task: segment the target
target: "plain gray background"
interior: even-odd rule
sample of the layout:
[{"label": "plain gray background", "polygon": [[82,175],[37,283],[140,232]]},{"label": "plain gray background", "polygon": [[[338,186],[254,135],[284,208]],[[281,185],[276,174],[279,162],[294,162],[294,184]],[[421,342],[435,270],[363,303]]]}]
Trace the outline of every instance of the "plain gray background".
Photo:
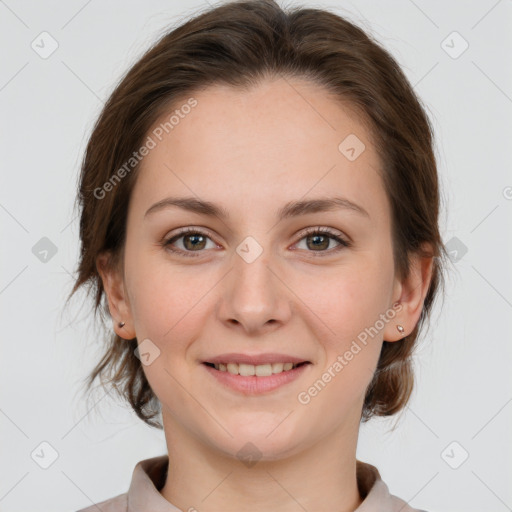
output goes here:
[{"label": "plain gray background", "polygon": [[[100,338],[81,296],[64,312],[64,300],[70,290],[78,254],[77,220],[72,209],[78,170],[84,147],[100,109],[118,80],[158,36],[207,4],[203,2],[82,0],[51,2],[0,0],[0,43],[1,172],[0,201],[1,242],[0,305],[2,332],[0,379],[0,512],[76,510],[126,491],[137,461],[167,452],[162,432],[148,428],[126,407],[97,392],[90,405],[85,403],[79,385],[100,355]],[[512,387],[510,382],[512,309],[511,241],[512,195],[511,152],[512,70],[510,66],[512,5],[511,0],[451,1],[396,0],[383,2],[343,1],[303,3],[310,7],[328,7],[372,32],[395,56],[428,109],[436,132],[438,161],[446,207],[442,214],[442,235],[452,252],[454,270],[448,280],[446,300],[433,311],[433,323],[417,350],[417,385],[413,398],[400,420],[373,420],[361,429],[358,458],[376,465],[392,493],[427,511],[512,511],[512,428]],[[58,43],[57,49],[43,59],[43,37],[45,52]],[[55,248],[42,256],[41,245]]]}]

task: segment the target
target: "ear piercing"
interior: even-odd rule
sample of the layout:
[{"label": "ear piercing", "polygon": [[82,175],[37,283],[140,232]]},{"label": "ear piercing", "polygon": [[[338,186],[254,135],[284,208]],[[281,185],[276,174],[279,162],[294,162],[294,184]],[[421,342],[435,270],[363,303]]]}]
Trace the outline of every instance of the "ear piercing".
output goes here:
[{"label": "ear piercing", "polygon": [[123,326],[124,328],[125,322],[119,322],[118,325],[121,329]]}]

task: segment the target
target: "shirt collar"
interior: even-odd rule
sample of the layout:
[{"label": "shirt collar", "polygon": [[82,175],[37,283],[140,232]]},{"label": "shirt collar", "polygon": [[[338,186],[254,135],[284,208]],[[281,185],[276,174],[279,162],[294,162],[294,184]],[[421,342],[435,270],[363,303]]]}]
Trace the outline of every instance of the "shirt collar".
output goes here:
[{"label": "shirt collar", "polygon": [[[165,499],[159,492],[164,486],[167,474],[168,464],[168,454],[139,461],[133,471],[132,480],[128,492],[128,512],[139,512],[143,510],[150,510],[154,512],[183,512]],[[414,512],[414,510],[402,500],[390,494],[387,486],[381,478],[379,472],[375,466],[358,460],[356,468],[357,481],[360,494],[363,500],[362,504],[353,512]]]}]

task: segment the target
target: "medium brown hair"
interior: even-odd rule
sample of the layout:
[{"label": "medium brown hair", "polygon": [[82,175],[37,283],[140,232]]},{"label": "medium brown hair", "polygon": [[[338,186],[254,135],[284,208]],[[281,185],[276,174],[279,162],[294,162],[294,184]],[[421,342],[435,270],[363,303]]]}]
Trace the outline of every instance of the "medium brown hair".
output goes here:
[{"label": "medium brown hair", "polygon": [[[161,37],[126,74],[110,96],[95,124],[84,154],[79,182],[80,232],[81,250],[76,279],[70,297],[84,284],[94,296],[94,312],[102,311],[102,320],[108,317],[108,306],[96,262],[99,254],[107,250],[112,256],[112,265],[122,265],[128,206],[139,166],[135,165],[100,198],[98,192],[142,145],[154,123],[180,101],[213,84],[224,84],[240,88],[256,86],[264,79],[274,77],[307,78],[356,110],[369,129],[382,163],[381,174],[391,206],[393,254],[396,274],[402,279],[409,275],[410,255],[417,254],[433,258],[433,273],[420,318],[412,332],[399,342],[384,342],[375,374],[367,390],[362,415],[363,422],[375,415],[392,415],[402,409],[409,399],[413,386],[412,351],[441,284],[446,253],[438,228],[440,198],[431,124],[412,87],[391,55],[361,29],[337,14],[324,10],[300,7],[285,10],[272,0],[233,1],[202,12]],[[102,385],[109,384],[129,403],[138,416],[151,426],[163,428],[154,418],[161,412],[161,407],[146,378],[140,361],[135,354],[137,339],[123,340],[115,334],[109,334],[106,352],[87,379],[88,389],[99,376]],[[432,252],[424,252],[420,244],[429,243]]]}]

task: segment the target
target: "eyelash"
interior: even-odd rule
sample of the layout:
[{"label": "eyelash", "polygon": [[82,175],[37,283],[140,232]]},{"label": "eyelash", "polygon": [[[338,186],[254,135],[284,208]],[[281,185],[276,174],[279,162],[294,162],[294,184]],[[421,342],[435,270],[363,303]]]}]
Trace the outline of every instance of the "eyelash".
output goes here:
[{"label": "eyelash", "polygon": [[[301,238],[296,243],[309,236],[314,235],[326,235],[340,244],[338,247],[325,251],[306,251],[313,253],[313,257],[322,257],[325,255],[331,255],[345,248],[349,248],[352,244],[328,228],[324,227],[316,228],[309,228],[303,233]],[[211,239],[213,241],[212,237],[207,232],[194,228],[184,228],[171,238],[162,242],[162,245],[168,250],[173,253],[184,255],[187,257],[199,257],[203,251],[187,251],[179,250],[172,248],[171,244],[186,235],[193,234],[201,235]]]}]

